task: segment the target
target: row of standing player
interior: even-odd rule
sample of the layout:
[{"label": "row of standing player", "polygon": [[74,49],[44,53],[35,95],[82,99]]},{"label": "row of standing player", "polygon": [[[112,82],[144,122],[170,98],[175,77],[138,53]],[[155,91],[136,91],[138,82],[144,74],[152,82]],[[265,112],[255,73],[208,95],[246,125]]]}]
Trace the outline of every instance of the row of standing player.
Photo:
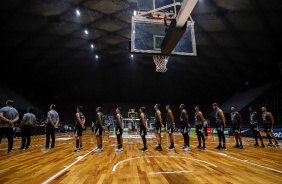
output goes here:
[{"label": "row of standing player", "polygon": [[[189,145],[189,138],[188,129],[190,125],[188,121],[188,115],[184,104],[180,104],[179,108],[181,109],[180,118],[181,130],[183,135],[184,141],[184,146],[181,148],[184,150],[190,150]],[[116,125],[115,129],[118,145],[114,152],[119,152],[123,151],[123,141],[122,137],[123,131],[123,118],[121,114],[123,109],[119,106],[116,110]],[[96,110],[97,113],[96,118],[96,125],[95,132],[97,140],[97,147],[92,152],[99,152],[103,151],[102,142],[102,133],[104,128],[103,123],[103,115],[99,106]],[[144,152],[148,151],[146,137],[148,128],[147,126],[146,107],[142,107],[139,109],[140,115],[140,135],[142,139],[144,147],[140,151]],[[163,121],[161,115],[161,111],[159,110],[160,104],[154,104],[155,114],[155,121],[156,129],[155,131],[158,145],[154,150],[160,151],[162,150],[161,141],[161,129],[163,126]],[[166,105],[167,117],[167,132],[169,133],[171,144],[167,151],[171,151],[175,150],[173,133],[175,128],[175,123],[172,112],[170,109],[170,105]],[[202,137],[203,141],[203,147],[200,148],[205,148],[205,139],[203,133],[203,124],[204,120],[202,114],[199,110],[199,106],[198,105],[196,111],[199,124],[197,124],[198,130],[199,130],[201,126],[201,131],[199,131],[199,137]],[[202,118],[200,121],[200,117]],[[74,151],[78,151],[77,149]]]},{"label": "row of standing player", "polygon": [[[214,149],[224,150],[228,150],[226,148],[225,142],[224,127],[226,126],[226,122],[225,117],[223,111],[219,108],[217,103],[213,103],[212,106],[215,111],[216,111],[215,115],[215,119],[219,141],[219,145]],[[236,145],[232,147],[235,148],[243,149],[243,146],[241,137],[242,119],[240,114],[235,106],[231,106],[231,120],[233,133],[235,137]],[[266,134],[269,141],[268,146],[273,146],[272,142],[271,137],[275,140],[275,145],[279,145],[276,138],[273,133],[274,118],[270,112],[267,112],[266,107],[262,107],[261,109],[262,113],[262,119],[264,130]],[[265,146],[263,142],[263,140],[260,134],[259,117],[258,113],[251,107],[249,109],[250,114],[250,118],[251,130],[253,131],[254,137],[256,142],[255,142],[254,146],[259,146],[258,142],[258,138],[260,139],[261,143],[261,148],[265,148]]]}]

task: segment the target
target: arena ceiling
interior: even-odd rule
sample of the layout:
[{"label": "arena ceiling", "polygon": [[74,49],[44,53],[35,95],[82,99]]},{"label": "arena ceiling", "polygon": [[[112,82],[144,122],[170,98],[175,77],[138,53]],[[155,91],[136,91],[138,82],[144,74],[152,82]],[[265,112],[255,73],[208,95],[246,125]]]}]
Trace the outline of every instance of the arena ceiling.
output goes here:
[{"label": "arena ceiling", "polygon": [[[22,93],[43,98],[65,99],[98,100],[108,101],[139,100],[157,100],[168,99],[172,100],[209,99],[214,99],[244,88],[248,84],[273,80],[279,76],[279,67],[282,37],[282,4],[279,0],[199,0],[192,14],[195,24],[196,41],[198,57],[171,57],[168,64],[168,72],[161,74],[155,72],[155,66],[151,56],[135,55],[132,60],[129,51],[129,42],[131,35],[131,17],[137,6],[136,0],[9,0],[0,2],[1,36],[1,56],[2,84],[6,84]],[[76,10],[80,10],[80,16],[76,15]],[[89,34],[84,34],[86,29]],[[95,48],[90,48],[92,43]]]}]

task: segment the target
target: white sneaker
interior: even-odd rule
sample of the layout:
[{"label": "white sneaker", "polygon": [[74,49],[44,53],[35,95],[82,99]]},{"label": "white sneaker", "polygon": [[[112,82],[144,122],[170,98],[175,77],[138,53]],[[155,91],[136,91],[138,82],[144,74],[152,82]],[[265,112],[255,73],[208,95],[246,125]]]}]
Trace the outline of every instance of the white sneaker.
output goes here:
[{"label": "white sneaker", "polygon": [[174,151],[175,150],[174,146],[173,148],[169,148],[168,151]]},{"label": "white sneaker", "polygon": [[48,148],[45,148],[41,149],[41,151],[46,151],[50,149]]},{"label": "white sneaker", "polygon": [[77,152],[81,149],[78,148],[76,148],[71,151],[73,152]]},{"label": "white sneaker", "polygon": [[183,149],[183,150],[187,147],[184,146],[179,149]]},{"label": "white sneaker", "polygon": [[115,152],[119,152],[119,148],[117,148],[113,151]]},{"label": "white sneaker", "polygon": [[182,150],[187,151],[191,150],[189,149],[191,148],[187,146]]}]

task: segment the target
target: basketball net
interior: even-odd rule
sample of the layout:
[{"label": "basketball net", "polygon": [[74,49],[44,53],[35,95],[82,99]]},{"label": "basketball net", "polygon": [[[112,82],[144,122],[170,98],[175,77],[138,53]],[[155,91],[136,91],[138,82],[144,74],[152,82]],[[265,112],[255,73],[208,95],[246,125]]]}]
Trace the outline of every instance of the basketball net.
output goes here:
[{"label": "basketball net", "polygon": [[156,72],[166,72],[167,70],[166,66],[168,62],[169,58],[169,56],[159,55],[153,55],[153,59],[156,66]]}]

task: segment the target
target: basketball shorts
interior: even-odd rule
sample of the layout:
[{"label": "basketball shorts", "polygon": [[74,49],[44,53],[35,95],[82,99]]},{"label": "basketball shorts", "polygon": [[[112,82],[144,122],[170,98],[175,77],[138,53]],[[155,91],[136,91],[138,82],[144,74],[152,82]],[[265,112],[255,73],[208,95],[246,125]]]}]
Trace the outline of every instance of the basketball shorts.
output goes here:
[{"label": "basketball shorts", "polygon": [[273,132],[272,128],[272,124],[270,123],[264,123],[264,132]]},{"label": "basketball shorts", "polygon": [[251,126],[251,130],[254,131],[260,132],[259,131],[259,125],[257,124],[252,124]]},{"label": "basketball shorts", "polygon": [[123,132],[121,127],[119,126],[115,128],[116,134],[117,135],[122,135]]},{"label": "basketball shorts", "polygon": [[140,128],[140,136],[146,136],[147,135],[147,131],[146,128]]},{"label": "basketball shorts", "polygon": [[76,136],[82,136],[82,127],[79,125],[75,125],[74,134]]},{"label": "basketball shorts", "polygon": [[167,134],[168,132],[169,134],[174,132],[174,128],[173,127],[169,127],[167,130]]},{"label": "basketball shorts", "polygon": [[232,126],[233,133],[241,133],[241,130],[240,125],[234,124]]},{"label": "basketball shorts", "polygon": [[102,135],[103,130],[102,127],[98,126],[100,127],[96,127],[95,131],[95,135]]},{"label": "basketball shorts", "polygon": [[218,122],[216,123],[217,129],[218,132],[223,132],[224,131],[224,127],[223,122]]},{"label": "basketball shorts", "polygon": [[156,123],[156,126],[155,133],[161,133],[161,127],[160,123]]},{"label": "basketball shorts", "polygon": [[182,124],[181,122],[181,132],[184,133],[188,133],[187,127],[188,128],[187,124],[183,122]]},{"label": "basketball shorts", "polygon": [[197,126],[196,124],[196,134],[200,134],[204,132],[203,125],[202,124],[198,124]]}]

